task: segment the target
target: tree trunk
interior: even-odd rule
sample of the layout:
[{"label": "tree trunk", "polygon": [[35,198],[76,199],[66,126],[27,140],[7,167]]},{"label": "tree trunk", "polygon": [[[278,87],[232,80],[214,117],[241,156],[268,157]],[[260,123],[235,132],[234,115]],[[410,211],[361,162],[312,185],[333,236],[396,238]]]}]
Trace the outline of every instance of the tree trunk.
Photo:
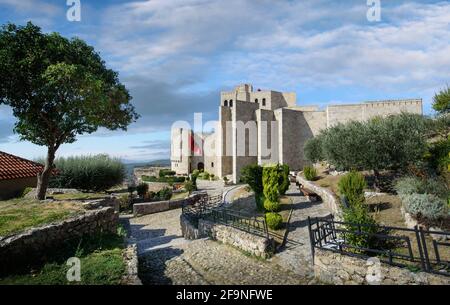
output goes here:
[{"label": "tree trunk", "polygon": [[378,170],[373,170],[374,174],[374,188],[376,192],[380,192],[380,174]]},{"label": "tree trunk", "polygon": [[46,198],[46,193],[48,186],[49,180],[52,172],[56,149],[53,147],[48,147],[48,151],[46,160],[43,172],[40,174],[38,174],[38,178],[36,195],[36,199],[41,200],[45,200]]}]

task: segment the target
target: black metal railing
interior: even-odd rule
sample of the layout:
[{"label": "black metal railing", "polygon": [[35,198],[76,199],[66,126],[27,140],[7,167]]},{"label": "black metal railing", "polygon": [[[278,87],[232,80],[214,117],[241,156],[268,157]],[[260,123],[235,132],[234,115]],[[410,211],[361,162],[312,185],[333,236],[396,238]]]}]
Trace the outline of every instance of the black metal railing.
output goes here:
[{"label": "black metal railing", "polygon": [[193,204],[186,205],[182,207],[182,214],[189,218],[197,226],[199,219],[203,219],[233,227],[240,230],[260,236],[269,237],[269,233],[266,222],[264,218],[223,207],[222,195],[217,196],[205,196]]},{"label": "black metal railing", "polygon": [[[407,268],[414,271],[419,270],[427,272],[450,276],[450,232],[424,230],[423,228],[417,226],[413,229],[385,226],[358,224],[336,221],[330,216],[319,218],[308,218],[308,224],[313,258],[315,249],[322,249],[340,253],[346,255],[367,258],[376,256],[383,262],[395,266]],[[355,239],[361,242],[354,242]]]}]

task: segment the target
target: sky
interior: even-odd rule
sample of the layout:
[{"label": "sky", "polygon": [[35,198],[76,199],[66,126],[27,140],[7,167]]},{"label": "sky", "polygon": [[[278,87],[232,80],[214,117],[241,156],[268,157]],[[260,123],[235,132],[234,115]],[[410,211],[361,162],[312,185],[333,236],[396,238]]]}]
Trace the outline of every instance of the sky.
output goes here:
[{"label": "sky", "polygon": [[[109,67],[119,72],[120,81],[126,85],[133,97],[132,101],[141,117],[137,122],[130,125],[127,132],[100,130],[93,134],[80,136],[75,143],[62,145],[57,156],[106,153],[130,161],[144,161],[170,158],[170,126],[177,120],[192,121],[194,112],[202,112],[204,121],[217,119],[221,91],[226,91],[241,83],[251,83],[256,88],[297,92],[297,104],[325,106],[329,104],[354,103],[375,100],[409,98],[423,98],[425,114],[433,114],[431,106],[433,95],[450,83],[450,1],[421,1],[381,0],[380,21],[367,19],[368,0],[327,1],[323,0],[157,0],[146,1],[97,0],[81,0],[81,21],[70,22],[65,15],[69,7],[64,0],[0,0],[0,25],[9,22],[24,25],[30,20],[45,32],[58,32],[67,37],[78,37],[95,47]],[[15,120],[9,108],[0,105],[0,150],[31,159],[42,157],[46,152],[45,148],[23,141],[13,131]]]}]

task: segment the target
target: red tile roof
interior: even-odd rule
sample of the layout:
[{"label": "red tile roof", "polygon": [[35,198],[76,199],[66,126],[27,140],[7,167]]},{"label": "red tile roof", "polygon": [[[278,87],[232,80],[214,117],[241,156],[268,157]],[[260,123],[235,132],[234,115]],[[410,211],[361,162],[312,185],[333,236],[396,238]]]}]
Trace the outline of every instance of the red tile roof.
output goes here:
[{"label": "red tile roof", "polygon": [[28,160],[0,151],[0,180],[5,180],[21,178],[36,177],[38,173],[42,172],[44,165]]}]

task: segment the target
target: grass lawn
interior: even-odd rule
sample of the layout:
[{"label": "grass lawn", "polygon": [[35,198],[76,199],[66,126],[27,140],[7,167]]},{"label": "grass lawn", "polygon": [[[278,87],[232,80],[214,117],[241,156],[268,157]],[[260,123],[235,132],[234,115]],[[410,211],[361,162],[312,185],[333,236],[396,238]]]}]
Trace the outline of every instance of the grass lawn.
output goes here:
[{"label": "grass lawn", "polygon": [[[125,264],[123,258],[124,240],[122,235],[109,234],[92,237],[82,240],[74,241],[70,243],[43,266],[34,270],[29,271],[25,274],[20,274],[10,275],[0,279],[0,285],[65,285],[69,284],[94,285],[115,285],[120,284],[121,279],[125,271]],[[81,282],[68,282],[66,277],[67,271],[71,268],[65,264],[69,257],[76,257],[80,258],[80,267]]]},{"label": "grass lawn", "polygon": [[0,236],[5,236],[20,232],[33,227],[44,225],[49,223],[66,219],[82,212],[83,208],[78,204],[67,202],[39,202],[38,200],[21,198],[4,201],[0,201]]}]

